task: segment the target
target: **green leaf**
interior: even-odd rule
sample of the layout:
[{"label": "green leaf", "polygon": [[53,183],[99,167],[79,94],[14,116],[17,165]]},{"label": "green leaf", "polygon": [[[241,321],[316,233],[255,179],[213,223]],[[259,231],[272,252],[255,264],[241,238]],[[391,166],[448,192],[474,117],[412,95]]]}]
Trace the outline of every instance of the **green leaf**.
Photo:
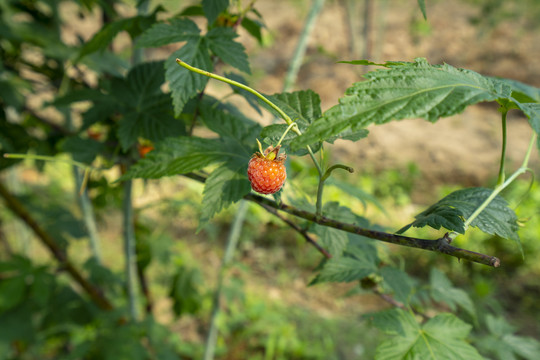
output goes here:
[{"label": "green leaf", "polygon": [[138,42],[138,46],[147,47],[154,47],[182,41],[187,41],[187,43],[169,57],[165,63],[166,72],[165,76],[169,84],[176,117],[180,114],[187,101],[193,97],[206,86],[208,79],[207,77],[190,71],[180,66],[176,62],[176,58],[180,58],[187,63],[198,68],[208,71],[212,71],[213,65],[210,57],[207,37],[201,37],[200,30],[194,22],[188,19],[173,19],[169,24],[165,23],[157,24],[143,34]]},{"label": "green leaf", "polygon": [[337,179],[333,177],[326,180],[326,185],[334,186],[341,190],[347,194],[361,201],[365,209],[368,202],[374,205],[382,212],[387,216],[387,213],[383,206],[376,197],[368,193],[357,187],[343,181]]},{"label": "green leaf", "polygon": [[238,114],[232,114],[224,109],[207,106],[204,102],[200,108],[201,116],[205,125],[212,131],[224,138],[228,138],[234,140],[243,148],[248,160],[249,158],[255,150],[256,142],[255,143],[256,136],[260,133],[261,127],[259,124]]},{"label": "green leaf", "polygon": [[133,111],[128,113],[120,120],[117,134],[123,150],[126,151],[136,142],[138,137],[142,137],[155,142],[162,140],[168,137],[180,136],[186,134],[184,124],[181,120],[175,119],[172,113],[173,111],[169,95],[165,94],[157,94],[145,98],[140,105],[139,111]]},{"label": "green leaf", "polygon": [[311,231],[317,235],[319,244],[330,253],[334,257],[340,257],[347,246],[348,242],[348,238],[347,233],[337,229],[329,227],[316,224],[312,224]]},{"label": "green leaf", "polygon": [[[304,130],[309,125],[322,116],[321,105],[321,101],[318,94],[311,90],[302,90],[289,93],[278,93],[271,95],[266,95],[266,97],[281,109],[294,121],[298,124],[300,130]],[[266,104],[262,103],[277,116],[280,116],[275,111]]]},{"label": "green leaf", "polygon": [[419,326],[415,318],[410,313],[397,308],[386,310],[371,314],[365,315],[373,324],[377,328],[388,335],[397,335],[401,337],[406,337],[410,333],[418,330]]},{"label": "green leaf", "polygon": [[24,276],[14,276],[0,281],[0,313],[4,312],[18,305],[24,298],[26,291],[26,285]]},{"label": "green leaf", "polygon": [[375,314],[373,324],[392,337],[384,341],[377,347],[375,359],[380,360],[413,359],[425,360],[432,359],[457,359],[467,360],[482,359],[478,351],[465,340],[472,327],[451,314],[440,314],[430,319],[423,325],[418,324],[413,315],[400,309],[395,309],[384,312],[382,316]]},{"label": "green leaf", "polygon": [[516,328],[508,323],[503,317],[496,317],[490,314],[487,314],[485,319],[487,327],[490,333],[498,337],[502,337],[509,334],[513,334],[516,330]]},{"label": "green leaf", "polygon": [[210,30],[206,35],[210,50],[222,60],[226,63],[246,73],[250,74],[250,68],[248,58],[245,52],[244,46],[233,39],[239,36],[237,35],[233,29],[224,27],[217,27]]},{"label": "green leaf", "polygon": [[369,132],[367,129],[359,129],[353,130],[349,128],[343,131],[337,135],[332,137],[328,139],[326,139],[326,141],[332,144],[338,139],[347,140],[355,142],[364,138],[368,136]]},{"label": "green leaf", "polygon": [[176,316],[188,313],[189,314],[195,314],[200,309],[202,302],[202,297],[198,289],[198,286],[201,282],[200,272],[194,268],[189,268],[184,265],[179,266],[171,284],[170,295],[173,301],[173,309]]},{"label": "green leaf", "polygon": [[[538,103],[517,103],[517,105],[529,119],[529,123],[534,131],[538,134],[540,139],[540,104]],[[540,140],[537,144],[540,150]]]},{"label": "green leaf", "polygon": [[140,15],[115,21],[107,24],[90,39],[81,49],[78,57],[79,59],[94,52],[106,49],[112,42],[115,37],[122,31],[127,31],[133,39],[135,37],[143,31],[154,21],[156,13],[159,9],[152,14],[147,16],[142,16]]},{"label": "green leaf", "polygon": [[92,139],[85,139],[78,137],[68,137],[62,142],[60,146],[62,151],[70,153],[72,156],[73,160],[84,163],[89,164],[102,152],[105,146],[105,144]]},{"label": "green leaf", "polygon": [[75,216],[71,208],[67,207],[66,204],[61,197],[57,196],[52,197],[47,195],[47,191],[40,191],[40,195],[34,194],[33,195],[21,196],[21,200],[32,214],[34,218],[55,240],[59,246],[63,249],[70,240],[80,239],[88,235],[83,222]]},{"label": "green leaf", "polygon": [[206,181],[203,193],[202,207],[198,231],[202,228],[218,213],[232,204],[238,201],[251,192],[251,187],[246,174],[247,165],[247,161],[238,163],[227,163],[222,165],[213,171],[208,177]]},{"label": "green leaf", "polygon": [[[0,124],[0,170],[8,167],[20,161],[19,159],[9,159],[2,156],[6,153],[27,153],[30,147],[36,140],[28,134],[26,128],[18,124],[14,124],[1,119]],[[3,109],[0,109],[0,115],[3,115]]]},{"label": "green leaf", "polygon": [[[347,247],[349,241],[349,237],[347,233],[338,229],[320,225],[314,223],[312,226],[312,231],[319,236],[318,237],[321,246],[329,251],[332,256],[339,257]],[[341,221],[351,223],[363,223],[365,219],[356,215],[347,207],[340,206],[338,202],[327,202],[323,207],[323,215],[329,218],[338,219]]]},{"label": "green leaf", "polygon": [[432,268],[430,274],[430,294],[434,301],[445,303],[449,306],[452,311],[456,311],[456,307],[458,306],[465,310],[473,319],[476,319],[476,313],[474,305],[470,297],[464,290],[454,287],[445,274],[435,268]]},{"label": "green leaf", "polygon": [[118,111],[118,105],[117,101],[113,97],[103,101],[97,102],[91,107],[86,111],[82,114],[83,121],[82,128],[81,126],[80,131],[86,130],[94,124],[99,122],[103,122],[109,117],[114,114]]},{"label": "green leaf", "polygon": [[439,118],[453,115],[462,111],[469,105],[484,101],[491,101],[510,95],[510,86],[483,76],[473,71],[455,68],[449,65],[430,65],[423,59],[416,59],[415,63],[405,63],[393,66],[388,69],[369,72],[364,76],[368,81],[356,83],[346,91],[346,97],[340,99],[340,103],[326,111],[323,117],[313,123],[304,134],[293,141],[290,147],[294,150],[319,141],[326,140],[341,133],[349,128],[354,132],[364,128],[370,124],[381,124],[394,120],[421,117],[435,123]]},{"label": "green leaf", "polygon": [[205,15],[208,20],[208,24],[213,24],[216,19],[220,13],[224,12],[228,8],[229,4],[229,0],[202,0],[202,7]]},{"label": "green leaf", "polygon": [[397,231],[398,235],[408,230],[412,226],[421,228],[422,227],[429,226],[437,230],[443,227],[443,228],[463,234],[465,233],[463,213],[458,209],[451,206],[458,206],[456,205],[442,203],[441,205],[442,200],[435,204],[423,212],[415,216],[416,220]]},{"label": "green leaf", "polygon": [[[439,229],[442,226],[449,230],[464,234],[464,219],[467,219],[491,194],[493,190],[485,188],[469,188],[456,191],[450,194],[423,212],[415,216],[416,220],[398,231],[398,233],[402,233],[412,226],[417,227],[429,226],[435,229]],[[498,236],[516,241],[519,244],[517,217],[514,211],[509,207],[507,202],[501,196],[496,196],[478,217],[472,221],[471,226],[477,227],[485,233]]]},{"label": "green leaf", "polygon": [[145,97],[158,93],[161,93],[160,86],[165,82],[164,73],[164,61],[155,61],[153,62],[146,62],[133,67],[128,73],[126,77],[126,82],[133,94],[137,96],[131,102],[138,105],[143,101]]},{"label": "green leaf", "polygon": [[217,163],[229,160],[233,161],[238,159],[242,162],[245,158],[245,154],[238,153],[239,148],[232,145],[216,139],[207,139],[195,137],[180,137],[176,138],[168,138],[156,144],[156,148],[135,164],[128,171],[121,179],[146,178],[157,178],[182,174],[202,169],[210,164]]},{"label": "green leaf", "polygon": [[385,266],[379,269],[379,273],[383,279],[383,285],[386,291],[393,293],[394,298],[398,301],[405,305],[409,304],[414,285],[411,279],[407,273],[400,269],[387,266]]},{"label": "green leaf", "polygon": [[[233,92],[242,96],[255,111],[260,115],[262,115],[262,113],[258,103],[259,99],[253,94],[247,91],[236,86],[230,85]],[[245,85],[247,85],[247,81],[240,75],[235,73],[225,73],[225,77]]]},{"label": "green leaf", "polygon": [[[300,131],[304,131],[311,123],[322,116],[320,104],[320,96],[311,90],[304,90],[290,93],[279,93],[272,95],[266,95],[266,97],[286,113],[292,120],[296,122]],[[275,124],[265,127],[261,133],[261,137],[269,144],[275,144],[281,137],[288,126],[287,124]],[[290,151],[289,144],[299,136],[290,130],[282,142],[283,147],[289,152],[300,156],[307,154],[306,150],[302,149],[294,151]],[[269,107],[266,103],[260,102],[262,105],[276,116],[279,117],[279,114],[273,109]],[[317,152],[320,147],[320,144],[311,144],[312,150]]]},{"label": "green leaf", "polygon": [[399,61],[388,61],[384,63],[376,63],[369,60],[362,59],[362,60],[343,61],[339,61],[336,63],[341,63],[353,65],[374,66],[379,66],[388,67],[405,65],[412,64],[411,62]]},{"label": "green leaf", "polygon": [[136,141],[139,136],[156,142],[168,137],[179,136],[185,134],[184,123],[174,118],[170,96],[161,92],[161,87],[164,82],[164,76],[163,61],[143,63],[130,70],[125,79],[111,79],[111,92],[117,100],[117,111],[119,103],[124,105],[122,111],[124,116],[120,120],[117,133],[122,149],[126,152]]},{"label": "green leaf", "polygon": [[512,92],[511,96],[516,100],[522,103],[529,103],[533,102],[540,103],[540,88],[534,87],[512,79],[497,78],[498,81],[502,81],[512,87]]},{"label": "green leaf", "polygon": [[241,25],[246,31],[258,41],[261,46],[263,43],[263,39],[261,30],[263,26],[259,21],[250,19],[251,18],[245,17],[242,20]]},{"label": "green leaf", "polygon": [[349,282],[361,279],[377,271],[377,265],[373,258],[364,252],[359,248],[350,248],[340,257],[332,258],[325,262],[322,269],[318,275],[311,281],[310,285],[311,285],[323,282]]},{"label": "green leaf", "polygon": [[180,66],[176,62],[176,57],[195,67],[211,72],[213,68],[212,61],[209,54],[207,42],[203,37],[198,39],[189,41],[180,49],[172,54],[166,62],[166,78],[169,83],[176,117],[181,113],[184,106],[188,100],[195,96],[204,89],[208,81],[208,77],[190,71]]},{"label": "green leaf", "polygon": [[186,41],[196,41],[200,36],[200,30],[196,24],[192,20],[184,18],[179,19],[173,19],[168,23],[160,23],[156,24],[142,34],[139,38],[136,43],[138,47],[158,47],[172,43]]},{"label": "green leaf", "polygon": [[426,8],[425,1],[426,0],[418,0],[418,4],[425,20],[427,20]]},{"label": "green leaf", "polygon": [[540,343],[538,340],[528,337],[517,336],[514,333],[516,329],[512,326],[502,317],[498,317],[488,314],[486,317],[486,324],[490,334],[479,339],[477,345],[484,353],[493,355],[496,359],[503,360],[515,360],[519,359],[536,360],[540,351]]}]

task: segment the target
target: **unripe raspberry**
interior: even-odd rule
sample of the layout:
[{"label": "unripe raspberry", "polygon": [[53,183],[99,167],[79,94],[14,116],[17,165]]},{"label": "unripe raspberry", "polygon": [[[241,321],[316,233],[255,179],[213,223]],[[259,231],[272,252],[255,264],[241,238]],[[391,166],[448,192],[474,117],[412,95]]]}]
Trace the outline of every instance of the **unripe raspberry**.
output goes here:
[{"label": "unripe raspberry", "polygon": [[248,177],[253,190],[262,194],[273,194],[281,189],[286,179],[286,170],[284,164],[286,156],[284,155],[276,156],[279,150],[279,146],[275,148],[271,147],[267,148],[264,155],[258,152],[250,159],[248,166]]}]

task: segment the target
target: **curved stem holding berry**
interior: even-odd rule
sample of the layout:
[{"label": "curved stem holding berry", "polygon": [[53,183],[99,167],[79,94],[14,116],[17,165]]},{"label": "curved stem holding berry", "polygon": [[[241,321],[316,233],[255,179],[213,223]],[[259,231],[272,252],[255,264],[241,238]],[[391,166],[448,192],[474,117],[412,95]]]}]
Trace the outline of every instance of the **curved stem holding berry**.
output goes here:
[{"label": "curved stem holding berry", "polygon": [[276,146],[276,147],[280,145],[284,139],[287,133],[294,127],[298,128],[296,122],[292,122],[287,128],[282,135]]}]

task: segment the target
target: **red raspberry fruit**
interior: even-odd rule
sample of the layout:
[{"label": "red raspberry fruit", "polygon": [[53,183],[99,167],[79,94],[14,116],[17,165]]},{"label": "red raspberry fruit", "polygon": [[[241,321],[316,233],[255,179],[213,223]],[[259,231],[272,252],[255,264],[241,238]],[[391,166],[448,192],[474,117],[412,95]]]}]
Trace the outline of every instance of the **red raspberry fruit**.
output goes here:
[{"label": "red raspberry fruit", "polygon": [[248,165],[248,177],[252,187],[252,189],[261,194],[273,194],[281,189],[286,179],[286,170],[284,164],[286,156],[284,155],[276,156],[279,150],[279,146],[275,148],[270,147],[262,154],[259,152],[253,155]]}]

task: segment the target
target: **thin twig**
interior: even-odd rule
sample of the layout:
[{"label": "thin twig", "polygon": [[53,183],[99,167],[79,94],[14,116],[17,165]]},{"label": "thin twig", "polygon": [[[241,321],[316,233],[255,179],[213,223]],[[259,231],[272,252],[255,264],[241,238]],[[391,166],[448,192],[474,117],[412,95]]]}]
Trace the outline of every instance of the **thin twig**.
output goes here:
[{"label": "thin twig", "polygon": [[288,219],[279,214],[276,209],[266,204],[259,203],[259,205],[280,219],[300,234],[305,238],[307,242],[311,243],[320,253],[328,259],[329,259],[333,256],[315,241],[307,232],[306,230],[301,228],[297,225]]},{"label": "thin twig", "polygon": [[213,360],[215,354],[218,332],[218,328],[217,321],[220,310],[221,299],[226,272],[237,248],[240,237],[243,224],[247,213],[248,205],[247,201],[242,200],[238,209],[227,240],[227,245],[220,269],[218,274],[217,285],[213,297],[212,309],[209,329],[206,341],[203,359],[206,360]]}]

